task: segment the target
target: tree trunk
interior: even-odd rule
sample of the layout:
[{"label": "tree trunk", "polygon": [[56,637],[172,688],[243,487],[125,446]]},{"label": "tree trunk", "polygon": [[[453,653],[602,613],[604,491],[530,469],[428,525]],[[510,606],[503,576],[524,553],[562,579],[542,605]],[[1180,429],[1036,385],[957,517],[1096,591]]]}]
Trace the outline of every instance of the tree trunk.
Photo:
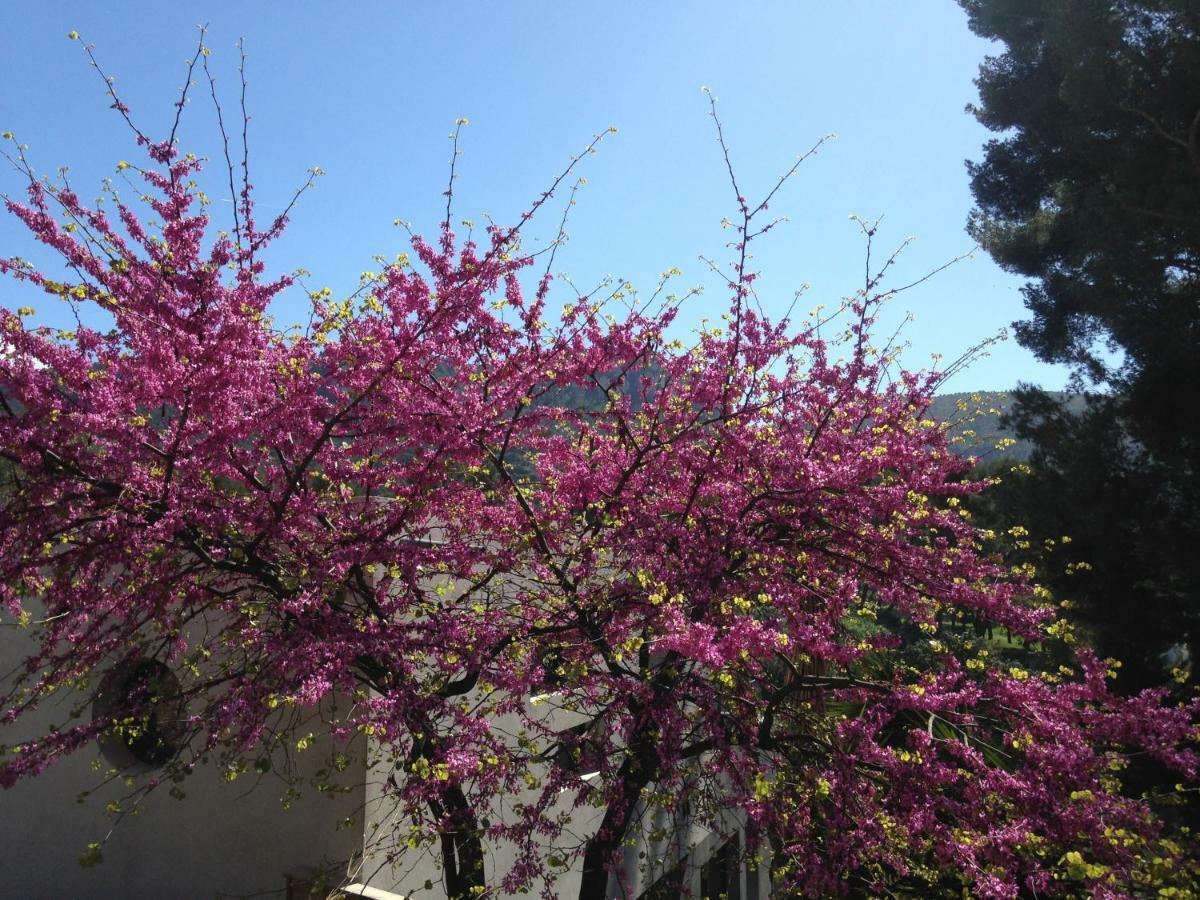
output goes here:
[{"label": "tree trunk", "polygon": [[[434,818],[438,821],[445,884],[448,900],[476,900],[486,887],[481,833],[477,817],[460,785],[454,781],[448,781],[440,790],[436,799],[430,797],[429,806]],[[433,729],[433,723],[425,716],[413,716],[408,723],[412,733],[421,737],[415,738],[409,759],[410,766],[419,759],[434,760],[441,744]]]},{"label": "tree trunk", "polygon": [[449,900],[473,900],[479,896],[486,886],[485,881],[483,849],[477,820],[462,789],[457,784],[450,784],[441,792],[441,804],[431,804],[431,808],[446,824],[440,835],[446,889]]},{"label": "tree trunk", "polygon": [[606,900],[609,870],[616,854],[628,834],[631,821],[644,789],[652,780],[656,760],[654,746],[641,745],[627,757],[618,774],[620,792],[608,806],[597,832],[588,842],[585,852],[578,900]]}]

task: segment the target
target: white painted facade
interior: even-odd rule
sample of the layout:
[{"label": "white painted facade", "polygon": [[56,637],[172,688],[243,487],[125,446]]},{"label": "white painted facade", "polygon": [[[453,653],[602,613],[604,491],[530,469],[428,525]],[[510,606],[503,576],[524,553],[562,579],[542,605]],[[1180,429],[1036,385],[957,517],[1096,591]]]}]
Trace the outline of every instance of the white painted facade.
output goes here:
[{"label": "white painted facade", "polygon": [[[0,897],[39,900],[159,898],[209,900],[257,895],[284,898],[287,873],[327,862],[341,873],[361,847],[362,774],[346,773],[356,789],[348,794],[323,794],[307,787],[285,812],[281,805],[285,784],[275,775],[248,773],[231,782],[224,781],[214,765],[202,765],[178,787],[186,794],[182,800],[169,796],[167,783],[150,793],[137,815],[126,816],[115,829],[105,806],[129,793],[121,782],[112,783],[78,802],[79,793],[96,787],[109,764],[96,745],[65,757],[45,772],[0,793]],[[66,718],[73,698],[64,696],[10,725],[0,726],[0,743],[10,746],[39,735]],[[0,672],[7,672],[33,649],[25,630],[0,625]],[[308,749],[296,755],[301,774],[310,775],[322,766],[332,747],[328,737],[318,737]],[[78,864],[80,855],[91,842],[103,842],[103,862],[87,869]]]},{"label": "white painted facade", "polygon": [[[386,768],[366,769],[364,758],[378,755],[376,746],[350,753],[355,763],[339,776],[348,793],[320,793],[302,782],[326,764],[334,748],[328,736],[314,728],[316,737],[305,751],[295,754],[303,793],[285,811],[280,800],[288,785],[274,774],[247,773],[228,783],[214,765],[201,766],[178,786],[187,796],[173,799],[166,784],[150,793],[137,815],[125,817],[115,829],[105,806],[129,793],[123,783],[111,783],[78,802],[79,793],[94,789],[110,764],[97,745],[70,755],[44,773],[0,793],[0,898],[174,898],[180,900],[245,897],[299,898],[299,876],[289,897],[288,876],[324,868],[343,885],[356,883],[355,896],[383,898],[445,898],[437,856],[404,848],[396,865],[386,862],[398,835],[408,836],[385,792]],[[694,898],[725,896],[730,900],[763,900],[770,892],[766,868],[748,869],[736,856],[725,866],[719,858],[722,848],[741,845],[740,823],[732,815],[718,834],[687,820],[666,823],[662,810],[642,811],[641,838],[626,848],[621,876],[608,878],[608,897],[637,899],[668,874],[680,876]],[[0,743],[9,746],[41,735],[65,720],[73,698],[65,696],[0,729]],[[27,631],[0,623],[0,673],[7,672],[34,649]],[[486,883],[493,884],[510,868],[515,854],[511,846],[485,843]],[[597,826],[602,812],[586,806],[573,813],[570,835],[580,846]],[[557,897],[572,898],[578,893],[582,859],[553,884]],[[580,720],[549,702],[539,702],[535,716],[552,718],[554,728],[567,728]],[[535,800],[535,792],[510,798],[480,816],[501,822],[515,802]],[[90,842],[103,842],[103,862],[88,869],[78,864],[80,855]],[[645,836],[656,832],[670,836],[654,846]],[[496,726],[515,733],[519,723],[499,721]]]},{"label": "white painted facade", "polygon": [[[748,868],[738,851],[745,845],[740,820],[731,812],[719,833],[681,817],[672,821],[662,809],[642,810],[637,835],[625,850],[620,874],[608,877],[606,894],[614,900],[636,900],[668,875],[678,876],[693,900],[765,900],[770,894],[768,867]],[[349,874],[355,884],[381,892],[384,899],[437,900],[444,897],[436,851],[414,851],[404,846],[405,823],[396,821],[396,811],[385,795],[386,770],[368,771],[364,810],[363,853],[361,864]],[[563,845],[581,845],[598,827],[603,810],[584,805],[571,812],[571,823],[563,835]],[[495,886],[516,860],[513,846],[484,840],[486,884]],[[478,816],[496,822],[514,819],[513,804],[535,802],[541,795],[535,790],[509,797]],[[554,895],[569,900],[579,893],[582,859],[553,882]],[[578,716],[555,709],[552,703],[542,704],[530,711],[561,729],[578,723]],[[497,722],[497,730],[515,733],[520,725],[514,720]],[[571,811],[566,798],[551,814]],[[659,833],[667,837],[654,844],[647,837]],[[726,847],[735,850],[728,858],[717,858]],[[584,773],[582,780],[591,781],[597,776]],[[668,900],[667,894],[654,896],[654,900]],[[400,861],[388,864],[389,855]]]}]

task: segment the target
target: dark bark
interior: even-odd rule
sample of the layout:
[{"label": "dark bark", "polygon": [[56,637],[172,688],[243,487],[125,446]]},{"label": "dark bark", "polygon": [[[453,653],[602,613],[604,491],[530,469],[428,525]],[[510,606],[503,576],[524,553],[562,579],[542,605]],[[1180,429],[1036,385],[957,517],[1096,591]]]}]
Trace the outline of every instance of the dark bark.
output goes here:
[{"label": "dark bark", "polygon": [[644,789],[656,776],[657,758],[654,745],[646,743],[641,743],[630,749],[618,775],[619,791],[609,803],[598,830],[588,843],[585,852],[578,900],[606,900],[609,871],[626,836]]},{"label": "dark bark", "polygon": [[480,895],[486,886],[482,844],[477,820],[462,789],[457,784],[449,784],[441,793],[439,802],[430,802],[431,809],[444,823],[440,836],[446,890],[449,900],[472,900]]},{"label": "dark bark", "polygon": [[[465,793],[457,782],[450,780],[440,790],[437,798],[429,801],[430,810],[438,823],[447,900],[476,900],[486,888],[481,830],[476,816]],[[420,759],[433,760],[439,748],[439,740],[433,733],[433,725],[427,718],[410,722],[411,732],[421,738],[415,739],[409,760],[410,765]]]}]

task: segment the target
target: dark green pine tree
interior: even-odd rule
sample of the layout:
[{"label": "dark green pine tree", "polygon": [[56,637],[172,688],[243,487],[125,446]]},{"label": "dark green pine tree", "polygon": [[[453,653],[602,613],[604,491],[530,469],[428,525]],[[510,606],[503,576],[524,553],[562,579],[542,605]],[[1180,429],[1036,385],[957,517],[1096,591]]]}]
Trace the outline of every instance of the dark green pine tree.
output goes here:
[{"label": "dark green pine tree", "polygon": [[1196,399],[1200,384],[1200,0],[960,0],[975,34],[1001,43],[1003,52],[984,61],[977,82],[980,100],[970,111],[998,136],[987,143],[982,161],[968,164],[976,204],[968,230],[1002,267],[1028,278],[1023,295],[1032,318],[1014,324],[1018,340],[1045,361],[1073,365],[1076,388],[1093,393],[1084,411],[1074,416],[1047,395],[1023,388],[1014,418],[1021,436],[1035,441],[1031,475],[1005,498],[1014,513],[1047,537],[1070,533],[1075,541],[1057,552],[1092,564],[1091,571],[1050,575],[1059,592],[1076,600],[1102,651],[1125,659],[1129,689],[1161,679],[1163,653],[1182,643],[1200,664],[1200,425]]}]

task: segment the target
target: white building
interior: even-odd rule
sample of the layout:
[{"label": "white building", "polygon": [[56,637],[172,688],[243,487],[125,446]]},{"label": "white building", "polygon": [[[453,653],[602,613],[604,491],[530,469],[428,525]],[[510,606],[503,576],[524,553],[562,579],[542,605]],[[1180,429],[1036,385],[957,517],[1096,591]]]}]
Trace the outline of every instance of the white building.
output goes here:
[{"label": "white building", "polygon": [[[282,760],[228,781],[215,763],[200,766],[178,785],[160,784],[137,808],[118,818],[109,808],[131,794],[123,776],[104,780],[115,765],[143,777],[153,777],[153,757],[113,742],[72,753],[43,773],[0,793],[0,897],[45,898],[175,898],[179,900],[245,897],[307,897],[316,878],[315,896],[328,896],[324,886],[343,888],[347,894],[386,900],[444,897],[438,860],[433,854],[397,848],[396,809],[384,792],[387,768],[369,768],[364,761],[380,748],[360,742],[349,751],[350,766],[337,776],[341,791],[319,791],[307,785],[338,751],[324,730],[313,726],[314,737],[303,752],[288,753],[301,791],[284,809],[283,799],[291,783],[276,773]],[[767,868],[750,869],[741,861],[742,831],[732,815],[718,834],[686,820],[666,821],[662,810],[644,810],[640,840],[625,850],[621,877],[609,877],[608,897],[667,900],[681,895],[680,884],[690,897],[759,900],[770,894]],[[0,726],[0,745],[10,746],[42,735],[65,720],[75,698],[65,694],[11,725]],[[29,634],[22,628],[0,624],[0,673],[8,673],[34,649]],[[515,859],[512,847],[484,844],[487,884],[495,884]],[[600,812],[586,806],[573,813],[572,834],[582,842],[598,824]],[[557,897],[574,898],[579,888],[581,861],[554,884]],[[539,703],[535,715],[552,717],[556,731],[579,721],[550,702]],[[102,843],[103,861],[85,869],[78,860],[92,843]],[[485,814],[498,821],[505,811],[495,808]],[[667,835],[652,844],[647,835]],[[386,861],[394,849],[399,863]]]}]

